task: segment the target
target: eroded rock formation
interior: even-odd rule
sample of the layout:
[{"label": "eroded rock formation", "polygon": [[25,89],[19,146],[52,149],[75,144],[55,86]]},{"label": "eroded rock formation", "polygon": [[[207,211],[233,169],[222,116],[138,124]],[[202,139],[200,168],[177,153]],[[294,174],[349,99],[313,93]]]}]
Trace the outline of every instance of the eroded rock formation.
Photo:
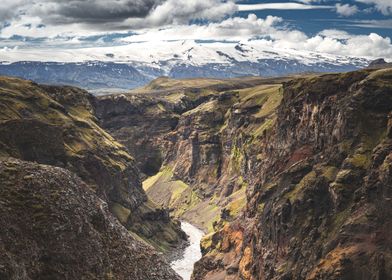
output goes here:
[{"label": "eroded rock formation", "polygon": [[[141,95],[133,94],[121,96],[130,104],[139,99],[152,99],[156,108],[150,107],[150,116],[163,114],[173,120],[173,124],[160,126],[158,121],[151,127],[159,127],[146,132],[148,140],[160,154],[161,169],[159,173],[145,181],[144,186],[154,200],[173,209],[174,215],[187,219],[211,232],[202,241],[203,258],[195,266],[194,279],[391,279],[391,220],[388,214],[391,209],[391,143],[392,69],[368,69],[344,74],[311,75],[274,80],[260,80],[248,86],[229,87],[215,86],[195,87],[196,81],[185,81],[169,86],[170,81],[156,81]],[[114,135],[120,135],[119,140],[126,145],[127,136],[119,134],[121,130],[109,128]],[[115,114],[101,114],[105,128]],[[119,97],[114,95],[98,102],[108,102]],[[127,115],[122,112],[116,115],[125,121]],[[150,127],[148,117],[143,126]],[[145,139],[141,132],[138,139]],[[146,159],[142,155],[140,163]]]},{"label": "eroded rock formation", "polygon": [[73,173],[61,168],[13,159],[0,161],[0,279],[136,279],[165,279],[169,280],[180,279],[156,251],[151,247],[134,238],[111,214],[107,203],[97,197],[94,191]]},{"label": "eroded rock formation", "polygon": [[[33,178],[35,167],[40,176],[42,168],[37,164],[54,166],[68,170],[80,178],[69,186],[64,182],[64,193],[70,192],[70,204],[75,199],[75,209],[70,205],[70,212],[82,208],[84,203],[76,197],[85,191],[87,185],[90,191],[86,196],[95,193],[95,201],[101,201],[96,207],[105,203],[110,211],[134,238],[133,242],[121,241],[119,236],[103,241],[100,236],[111,236],[111,232],[104,232],[112,226],[108,221],[103,229],[91,240],[86,236],[79,241],[86,247],[79,249],[88,251],[78,253],[73,251],[78,249],[69,243],[78,236],[78,232],[89,229],[80,228],[84,218],[87,226],[93,228],[95,224],[83,210],[72,225],[72,218],[68,220],[69,239],[56,239],[55,230],[51,228],[52,224],[50,213],[67,216],[64,209],[52,210],[51,197],[46,197],[45,188],[60,187],[62,184],[50,185],[57,180],[63,182],[65,178],[56,178],[63,173],[48,167],[44,168],[48,173],[38,185],[38,193],[28,189],[28,179],[25,183],[23,178],[8,172],[2,174],[3,187],[21,184],[16,190],[3,189],[0,201],[8,204],[4,211],[12,211],[26,207],[26,215],[19,220],[17,215],[8,216],[4,225],[19,227],[19,223],[26,222],[26,230],[18,228],[15,232],[15,238],[32,238],[36,243],[48,226],[48,234],[41,237],[48,238],[53,232],[53,248],[64,246],[62,254],[74,255],[69,257],[74,262],[84,263],[84,257],[91,253],[91,247],[96,243],[107,250],[115,251],[118,246],[136,246],[131,257],[125,256],[123,260],[132,257],[136,266],[150,253],[137,255],[137,249],[152,251],[150,256],[162,264],[163,274],[157,273],[155,279],[160,279],[158,275],[175,275],[153,250],[153,248],[139,243],[146,242],[163,251],[167,250],[178,245],[185,237],[178,224],[170,219],[168,211],[159,207],[148,199],[142,187],[140,175],[133,158],[129,154],[127,150],[97,124],[92,105],[95,97],[84,91],[76,88],[43,86],[31,82],[13,78],[0,77],[0,161],[5,162],[12,158],[35,163],[34,168],[26,163],[15,163],[16,168],[23,174],[23,167],[32,168],[31,174]],[[35,245],[36,255],[28,255],[20,272],[17,264],[8,264],[3,272],[7,275],[29,279],[35,275],[32,269],[37,266],[41,277],[46,274],[39,268],[47,258],[61,266],[62,259],[56,259],[53,251],[48,252],[49,248],[42,242]],[[100,262],[99,256],[94,256],[94,266],[109,265],[109,268],[98,268],[94,273],[93,266],[87,263],[71,275],[86,275],[90,273],[101,279],[119,260],[108,261],[115,256],[104,252],[107,260]],[[50,214],[31,218],[29,199],[30,194],[33,201],[35,195],[43,197],[37,202],[42,212]],[[11,263],[20,257],[10,246],[9,240],[2,239],[2,246],[7,246]],[[42,231],[33,232],[34,223],[42,225]],[[99,219],[111,220],[106,209]],[[8,191],[12,192],[16,201],[13,205],[12,197],[7,198]],[[65,268],[56,268],[54,273],[63,274]],[[120,249],[117,254],[128,254],[127,249]],[[151,266],[151,270],[145,273],[156,274],[155,267]],[[4,228],[1,237],[8,234],[8,228]],[[81,185],[82,190],[75,192],[76,185]],[[116,225],[116,231],[120,231],[121,226]],[[128,269],[117,276],[125,275]],[[23,240],[22,244],[27,244],[29,240]],[[18,203],[19,195],[23,200]],[[4,219],[8,212],[4,212]]]}]

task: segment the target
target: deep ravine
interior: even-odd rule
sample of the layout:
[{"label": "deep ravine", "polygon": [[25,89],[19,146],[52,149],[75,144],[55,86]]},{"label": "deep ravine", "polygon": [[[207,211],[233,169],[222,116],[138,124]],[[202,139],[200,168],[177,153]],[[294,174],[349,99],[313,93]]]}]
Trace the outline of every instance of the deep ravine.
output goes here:
[{"label": "deep ravine", "polygon": [[185,249],[183,253],[180,258],[170,263],[171,267],[185,280],[189,280],[191,277],[193,271],[194,265],[202,256],[200,246],[200,242],[203,236],[204,236],[204,232],[197,228],[191,224],[184,221],[182,221],[181,226],[182,230],[188,235],[189,245]]}]

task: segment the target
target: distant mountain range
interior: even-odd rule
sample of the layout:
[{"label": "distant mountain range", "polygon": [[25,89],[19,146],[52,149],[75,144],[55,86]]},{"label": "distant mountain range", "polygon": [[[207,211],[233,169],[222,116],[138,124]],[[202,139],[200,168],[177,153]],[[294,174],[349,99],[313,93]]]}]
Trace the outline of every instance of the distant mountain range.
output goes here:
[{"label": "distant mountain range", "polygon": [[[99,93],[105,92],[122,91],[141,86],[160,76],[167,76],[173,78],[193,78],[198,77],[221,78],[228,78],[246,76],[276,76],[306,72],[336,72],[349,71],[365,67],[369,64],[370,59],[300,51],[288,49],[273,49],[250,42],[244,43],[206,43],[191,41],[176,41],[174,42],[165,42],[151,46],[151,43],[137,43],[129,45],[109,48],[75,49],[60,53],[52,49],[33,54],[26,50],[21,50],[17,53],[9,52],[2,53],[0,67],[0,75],[16,76],[42,83],[75,85]],[[22,57],[26,61],[19,61]]]}]

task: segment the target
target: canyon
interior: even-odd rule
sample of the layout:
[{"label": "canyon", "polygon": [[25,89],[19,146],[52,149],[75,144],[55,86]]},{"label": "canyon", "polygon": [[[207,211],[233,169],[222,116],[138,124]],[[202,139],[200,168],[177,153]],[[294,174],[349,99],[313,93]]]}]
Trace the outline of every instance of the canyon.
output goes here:
[{"label": "canyon", "polygon": [[390,222],[387,214],[390,210],[390,168],[391,142],[390,138],[391,86],[392,70],[381,66],[354,72],[335,74],[314,74],[276,78],[245,78],[234,80],[191,79],[185,80],[158,79],[147,86],[127,94],[100,97],[97,114],[105,128],[130,150],[134,152],[139,167],[145,175],[143,186],[147,194],[158,204],[170,210],[172,216],[187,220],[208,232],[201,242],[203,258],[196,264],[192,279],[391,279]]},{"label": "canyon", "polygon": [[[0,123],[0,213],[7,218],[1,229],[1,259],[0,275],[7,279],[32,278],[47,275],[54,277],[82,275],[96,279],[174,279],[178,277],[160,252],[168,252],[182,245],[186,237],[177,220],[187,221],[207,233],[200,242],[202,257],[195,265],[191,279],[310,279],[392,279],[392,221],[389,214],[392,209],[392,68],[377,67],[348,73],[291,75],[274,78],[250,77],[227,79],[173,79],[162,76],[143,87],[119,94],[95,96],[75,87],[41,85],[19,79],[2,77],[0,81],[1,100]],[[68,236],[67,231],[84,235],[76,246],[81,255],[70,254],[75,236]],[[42,236],[60,236],[50,245],[42,243]],[[31,248],[25,255],[19,252],[27,243]],[[81,267],[75,264],[82,258],[89,258]],[[71,269],[60,266],[69,261]]]}]

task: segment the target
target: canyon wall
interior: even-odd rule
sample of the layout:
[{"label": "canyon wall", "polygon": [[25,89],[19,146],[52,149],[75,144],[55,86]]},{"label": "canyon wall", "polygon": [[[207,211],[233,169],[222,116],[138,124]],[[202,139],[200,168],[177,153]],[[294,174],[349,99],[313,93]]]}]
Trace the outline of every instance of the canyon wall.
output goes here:
[{"label": "canyon wall", "polygon": [[[146,267],[148,255],[158,263],[163,272],[157,272],[153,264],[146,273],[156,274],[155,279],[161,279],[159,275],[168,279],[177,276],[150,245],[162,251],[168,250],[175,247],[185,239],[184,233],[180,230],[179,223],[171,220],[168,212],[149,200],[142,187],[139,171],[133,158],[124,147],[99,126],[93,109],[94,97],[85,91],[71,87],[56,87],[40,85],[31,82],[13,78],[0,77],[0,158],[2,163],[1,208],[8,226],[2,226],[2,240],[1,244],[6,252],[1,261],[7,263],[3,273],[12,279],[17,279],[22,274],[29,278],[32,272],[44,276],[45,263],[60,264],[67,253],[74,266],[82,265],[71,273],[84,275],[90,273],[98,278],[110,273],[110,267],[115,266],[121,260],[113,260],[116,246],[132,259],[135,266]],[[23,254],[11,246],[12,236],[23,244],[28,244],[30,238],[35,247],[26,257],[20,267],[15,263]],[[103,252],[108,268],[96,268],[101,264],[98,256],[92,257],[91,263],[84,263],[83,257],[92,254],[93,244],[97,245],[97,253]],[[80,240],[80,249],[71,244],[78,235],[89,229],[96,232],[96,236],[91,232]],[[64,246],[63,251],[50,250],[47,256],[43,255],[48,249],[45,244],[45,239],[54,239],[52,243],[53,247]],[[62,220],[66,219],[64,227],[54,228],[52,216]],[[64,267],[53,267],[53,275],[68,275]],[[70,237],[61,236],[56,240],[56,231],[62,232],[68,230]],[[131,269],[114,272],[114,278],[119,278]],[[126,228],[132,237],[126,237],[120,223]],[[83,194],[88,198],[88,205],[83,206]],[[119,221],[114,223],[111,214]],[[74,251],[85,250],[78,255]],[[34,179],[30,185],[29,177]],[[46,166],[57,167],[61,169],[50,168]],[[65,199],[63,207],[61,199]],[[25,172],[24,167],[31,171]],[[90,210],[96,214],[89,214]],[[76,191],[78,185],[81,189]]]},{"label": "canyon wall", "polygon": [[[154,201],[170,210],[172,215],[188,220],[209,232],[202,242],[203,259],[195,266],[194,279],[391,279],[391,221],[388,214],[390,210],[391,150],[392,71],[388,69],[367,70],[343,74],[307,75],[274,79],[259,79],[239,81],[229,85],[224,82],[185,80],[180,81],[158,80],[140,92],[100,98],[96,106],[97,115],[103,126],[119,139],[130,150],[134,149],[139,166],[146,166],[144,188]],[[121,110],[112,104],[121,104]]]}]

